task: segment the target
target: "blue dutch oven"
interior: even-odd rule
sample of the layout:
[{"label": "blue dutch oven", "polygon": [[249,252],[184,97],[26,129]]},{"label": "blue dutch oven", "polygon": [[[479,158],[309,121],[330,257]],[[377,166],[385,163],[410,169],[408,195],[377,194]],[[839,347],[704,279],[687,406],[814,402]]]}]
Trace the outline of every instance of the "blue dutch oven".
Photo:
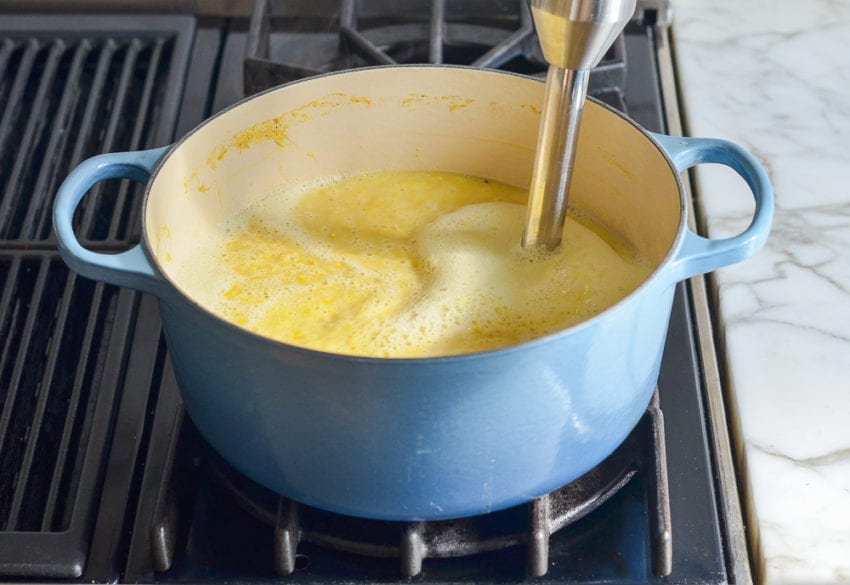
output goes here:
[{"label": "blue dutch oven", "polygon": [[[174,146],[141,152],[106,154],[84,161],[61,186],[53,212],[62,258],[81,275],[154,294],[159,298],[164,329],[187,411],[205,438],[229,463],[260,484],[305,504],[347,515],[390,520],[445,519],[489,512],[525,502],[578,478],[608,456],[632,430],[647,406],[656,383],[676,282],[745,259],[764,245],[772,219],[773,195],[766,174],[750,154],[733,144],[719,140],[676,138],[648,133],[615,111],[593,101],[585,106],[570,203],[632,244],[654,263],[655,269],[636,291],[593,318],[552,335],[503,349],[453,357],[410,359],[361,358],[314,351],[267,339],[220,319],[190,297],[175,268],[218,223],[275,190],[329,176],[402,169],[459,172],[526,187],[530,178],[544,84],[514,74],[454,67],[388,67],[343,72],[296,82],[248,99],[209,120]],[[72,230],[75,207],[94,183],[109,178],[127,178],[146,183],[142,243],[127,252],[109,256],[81,248]],[[730,239],[708,240],[688,230],[681,172],[703,161],[728,165],[744,178],[755,199],[754,219],[746,231]]]}]

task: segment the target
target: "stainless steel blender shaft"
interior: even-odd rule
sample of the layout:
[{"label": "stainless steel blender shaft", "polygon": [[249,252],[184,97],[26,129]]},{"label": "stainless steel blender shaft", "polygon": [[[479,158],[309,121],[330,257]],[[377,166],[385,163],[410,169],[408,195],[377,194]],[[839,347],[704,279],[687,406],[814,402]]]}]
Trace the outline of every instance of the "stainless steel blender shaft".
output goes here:
[{"label": "stainless steel blender shaft", "polygon": [[567,210],[569,186],[574,160],[581,115],[585,98],[589,73],[587,70],[569,71],[553,65],[548,70],[543,109],[536,154],[526,213],[526,221],[522,244],[526,248],[544,247],[549,250],[556,250],[560,245],[562,239]]},{"label": "stainless steel blender shaft", "polygon": [[535,160],[529,194],[522,244],[525,248],[554,251],[560,246],[568,204],[568,198],[582,111],[586,95],[589,70],[599,62],[634,12],[636,0],[530,0],[532,14],[545,58],[550,64],[547,79]]}]

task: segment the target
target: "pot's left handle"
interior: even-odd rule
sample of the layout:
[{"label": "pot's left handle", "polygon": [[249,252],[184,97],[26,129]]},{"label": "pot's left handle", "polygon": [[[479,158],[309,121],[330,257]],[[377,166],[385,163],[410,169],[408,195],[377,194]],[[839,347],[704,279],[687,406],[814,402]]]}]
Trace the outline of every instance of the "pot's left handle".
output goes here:
[{"label": "pot's left handle", "polygon": [[70,268],[85,277],[156,294],[161,291],[164,280],[159,276],[139,244],[127,251],[116,254],[97,253],[86,249],[77,240],[72,224],[75,211],[80,201],[93,185],[100,181],[111,178],[130,179],[143,183],[147,182],[156,163],[170,147],[169,146],[143,151],[114,153],[99,155],[86,160],[73,170],[60,187],[53,207],[53,223],[60,253]]},{"label": "pot's left handle", "polygon": [[736,171],[747,182],[755,201],[755,210],[749,227],[738,235],[723,239],[713,239],[702,237],[686,227],[681,245],[670,266],[671,274],[676,281],[684,279],[742,261],[752,256],[763,247],[767,239],[772,222],[774,206],[773,190],[765,170],[751,154],[738,145],[728,141],[716,139],[675,137],[655,133],[653,137],[667,153],[680,173],[700,163],[716,163],[725,165]]}]

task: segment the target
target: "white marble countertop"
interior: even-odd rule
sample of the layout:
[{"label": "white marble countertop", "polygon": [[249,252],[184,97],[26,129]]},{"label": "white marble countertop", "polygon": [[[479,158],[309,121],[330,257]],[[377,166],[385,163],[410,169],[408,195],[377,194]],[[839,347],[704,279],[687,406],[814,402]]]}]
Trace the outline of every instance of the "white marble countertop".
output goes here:
[{"label": "white marble countertop", "polygon": [[[774,226],[766,248],[751,261],[715,272],[713,282],[719,301],[730,397],[738,416],[735,422],[742,457],[748,536],[751,540],[755,581],[762,583],[850,583],[850,148],[850,0],[813,0],[804,3],[781,0],[675,0],[672,32],[687,135],[721,137],[737,142],[755,154],[768,170],[777,197]],[[698,196],[712,236],[726,235],[745,226],[753,208],[747,189],[733,172],[701,168],[697,175]]]}]

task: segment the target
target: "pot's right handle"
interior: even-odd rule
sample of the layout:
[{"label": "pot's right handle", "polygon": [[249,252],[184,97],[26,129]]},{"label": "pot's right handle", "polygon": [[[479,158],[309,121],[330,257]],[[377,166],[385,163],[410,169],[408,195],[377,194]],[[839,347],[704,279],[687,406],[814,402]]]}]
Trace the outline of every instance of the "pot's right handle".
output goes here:
[{"label": "pot's right handle", "polygon": [[53,220],[59,251],[68,266],[85,277],[156,294],[161,291],[164,281],[154,268],[140,243],[126,252],[115,254],[97,253],[86,249],[77,240],[72,224],[75,211],[80,201],[93,185],[102,180],[113,178],[131,179],[143,183],[149,180],[152,169],[169,147],[163,147],[144,151],[115,153],[99,155],[86,160],[74,169],[61,186],[57,194],[53,210]]},{"label": "pot's right handle", "polygon": [[680,173],[700,163],[717,163],[725,165],[736,171],[747,183],[755,200],[755,211],[749,227],[742,233],[726,239],[713,239],[702,237],[686,227],[681,245],[670,266],[674,278],[678,281],[700,274],[707,273],[722,267],[742,261],[752,256],[764,246],[771,227],[774,207],[773,191],[766,172],[753,155],[733,142],[716,139],[675,137],[653,133],[653,138],[658,142]]}]

